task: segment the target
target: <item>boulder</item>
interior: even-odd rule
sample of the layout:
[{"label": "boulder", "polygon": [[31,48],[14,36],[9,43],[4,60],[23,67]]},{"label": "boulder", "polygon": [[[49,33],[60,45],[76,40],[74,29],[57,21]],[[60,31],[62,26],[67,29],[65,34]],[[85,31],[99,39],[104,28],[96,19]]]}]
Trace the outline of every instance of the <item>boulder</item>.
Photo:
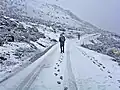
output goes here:
[{"label": "boulder", "polygon": [[14,36],[10,35],[11,36],[7,36],[7,38],[6,38],[8,42],[14,42]]}]

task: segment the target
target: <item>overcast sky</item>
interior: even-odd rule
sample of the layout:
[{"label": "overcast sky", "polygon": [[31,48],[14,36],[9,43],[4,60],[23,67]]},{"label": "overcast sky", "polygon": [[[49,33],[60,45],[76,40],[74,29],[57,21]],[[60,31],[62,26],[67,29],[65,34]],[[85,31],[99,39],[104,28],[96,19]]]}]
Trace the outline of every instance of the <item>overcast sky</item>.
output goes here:
[{"label": "overcast sky", "polygon": [[115,32],[120,34],[120,0],[45,0],[48,1],[50,3],[59,5],[60,6],[71,11],[81,19],[89,22],[92,24],[97,26],[103,29],[110,31]]}]

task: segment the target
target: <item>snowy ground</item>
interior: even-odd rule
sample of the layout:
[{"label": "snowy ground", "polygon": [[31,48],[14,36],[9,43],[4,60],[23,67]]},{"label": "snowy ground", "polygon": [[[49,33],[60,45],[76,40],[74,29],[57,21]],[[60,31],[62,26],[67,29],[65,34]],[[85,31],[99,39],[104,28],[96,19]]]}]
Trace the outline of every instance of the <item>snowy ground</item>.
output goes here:
[{"label": "snowy ground", "polygon": [[13,42],[13,43],[4,44],[1,48],[0,46],[0,56],[4,58],[4,60],[1,59],[0,62],[1,60],[0,67],[0,80],[7,74],[11,73],[15,68],[20,66],[27,61],[26,58],[27,60],[29,56],[29,58],[35,54],[35,50],[31,48],[29,44],[25,43],[17,43]]},{"label": "snowy ground", "polygon": [[[14,71],[18,70],[16,69],[20,70],[19,69],[24,67],[30,64],[31,62],[30,60],[36,55],[43,52],[48,48],[54,44],[54,42],[49,41],[51,40],[44,39],[40,39],[36,42],[31,41],[31,43],[35,45],[37,48],[37,50],[30,46],[30,44],[23,42],[25,43],[13,42],[6,44],[4,44],[4,45],[0,47],[0,82],[4,80],[7,76],[8,77],[14,73]],[[36,56],[35,58],[37,58]],[[41,46],[42,45],[44,46]]]},{"label": "snowy ground", "polygon": [[[20,22],[15,19],[9,17],[3,16],[1,16],[1,22],[7,22],[8,26],[3,25],[2,26],[0,22],[0,26],[5,28],[1,29],[0,27],[0,34],[4,36],[0,36],[0,41],[4,42],[3,47],[1,44],[0,49],[0,82],[12,75],[13,75],[14,72],[22,70],[18,68],[23,68],[29,65],[31,62],[30,60],[32,59],[32,62],[35,61],[35,59],[33,60],[32,58],[37,58],[38,54],[40,56],[41,54],[39,53],[43,53],[43,52],[57,42],[51,40],[54,39],[60,35],[58,34],[55,35],[55,33],[51,32],[52,28],[48,27],[45,24],[43,28],[38,26],[42,26],[42,25],[34,23],[26,22]],[[19,27],[19,23],[21,28],[22,27],[23,28],[19,30],[27,30],[28,33],[30,30],[35,33],[42,33],[37,35],[31,35],[34,36],[34,40],[36,37],[36,41],[32,40],[30,40],[30,36],[28,39],[25,39],[24,34],[25,32],[20,31],[20,32],[15,35],[14,35],[13,31],[14,31],[14,27],[13,29],[12,26],[11,22],[12,23],[16,25],[16,28]],[[7,39],[6,35],[9,34],[10,32],[6,30],[8,29],[5,27],[7,27],[11,28],[11,33],[14,37],[15,40],[12,42],[8,42]],[[18,38],[24,38],[23,40],[19,41]],[[27,34],[25,35],[31,36],[30,32],[29,34]],[[34,26],[34,24],[37,27],[36,29]],[[5,36],[4,34],[5,32],[6,34]],[[16,32],[18,29],[15,30]],[[20,35],[18,34],[23,33]],[[44,31],[45,29],[45,33]],[[42,37],[39,37],[40,36]]]},{"label": "snowy ground", "polygon": [[[84,48],[80,46],[78,41],[76,40],[68,40],[65,45],[65,53],[63,54],[61,54],[59,48],[59,44],[56,45],[43,56],[26,68],[14,76],[0,84],[0,86],[1,90],[47,90],[119,90],[120,88],[120,75],[119,77],[120,72],[120,68],[116,62],[114,62],[111,60],[112,58],[106,55],[101,54]],[[81,42],[83,42],[84,39],[81,39]],[[89,35],[85,37],[88,37],[89,39]],[[14,82],[11,81],[15,80],[14,81]]]},{"label": "snowy ground", "polygon": [[[113,62],[110,57],[97,53],[81,47],[77,46],[77,45],[74,40],[74,42],[73,44],[69,46],[70,42],[69,43],[67,46],[67,49],[65,54],[60,54],[57,50],[56,52],[53,56],[57,56],[56,55],[58,52],[57,59],[54,57],[55,62],[53,63],[50,62],[49,64],[53,64],[52,65],[48,67],[43,69],[34,82],[31,87],[30,90],[115,90],[113,89],[119,90],[119,85],[120,87],[119,81],[120,75],[119,77],[120,72],[120,68],[117,63]],[[63,79],[62,81],[61,77],[62,75]],[[62,63],[59,62],[62,61]],[[58,66],[59,64],[61,66]],[[60,72],[58,71],[59,69],[60,71]],[[51,60],[50,58],[49,60]],[[51,57],[53,58],[52,56]],[[58,65],[57,64],[58,62]]]}]

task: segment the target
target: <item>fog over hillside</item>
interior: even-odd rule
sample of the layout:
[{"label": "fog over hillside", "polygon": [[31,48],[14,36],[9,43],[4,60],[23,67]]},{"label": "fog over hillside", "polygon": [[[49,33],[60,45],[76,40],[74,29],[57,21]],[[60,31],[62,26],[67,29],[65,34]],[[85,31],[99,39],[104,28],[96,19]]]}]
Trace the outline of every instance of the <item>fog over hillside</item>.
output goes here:
[{"label": "fog over hillside", "polygon": [[64,8],[65,9],[67,9],[71,11],[80,18],[93,24],[94,25],[95,25],[105,30],[113,32],[118,33],[120,34],[120,27],[119,22],[120,24],[120,17],[119,19],[120,13],[120,4],[119,6],[120,0],[39,0],[41,1],[45,1],[49,3],[58,5]]}]

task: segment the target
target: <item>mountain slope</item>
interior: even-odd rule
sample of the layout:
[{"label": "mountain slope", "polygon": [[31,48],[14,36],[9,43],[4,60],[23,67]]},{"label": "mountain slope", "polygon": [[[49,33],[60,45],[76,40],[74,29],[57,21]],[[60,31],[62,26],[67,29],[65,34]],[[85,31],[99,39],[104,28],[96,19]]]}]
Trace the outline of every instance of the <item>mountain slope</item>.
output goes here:
[{"label": "mountain slope", "polygon": [[86,21],[81,20],[71,12],[67,10],[65,10],[58,6],[50,4],[37,0],[6,0],[6,2],[2,2],[2,3],[6,4],[2,6],[6,9],[4,9],[4,13],[5,13],[10,16],[15,15],[16,17],[21,16],[25,16],[30,17],[36,19],[41,19],[48,22],[51,22],[59,24],[59,23],[63,25],[61,27],[63,26],[68,28],[69,27],[76,30],[80,30],[88,32],[96,31],[100,31],[99,29],[89,23],[85,22]]}]

